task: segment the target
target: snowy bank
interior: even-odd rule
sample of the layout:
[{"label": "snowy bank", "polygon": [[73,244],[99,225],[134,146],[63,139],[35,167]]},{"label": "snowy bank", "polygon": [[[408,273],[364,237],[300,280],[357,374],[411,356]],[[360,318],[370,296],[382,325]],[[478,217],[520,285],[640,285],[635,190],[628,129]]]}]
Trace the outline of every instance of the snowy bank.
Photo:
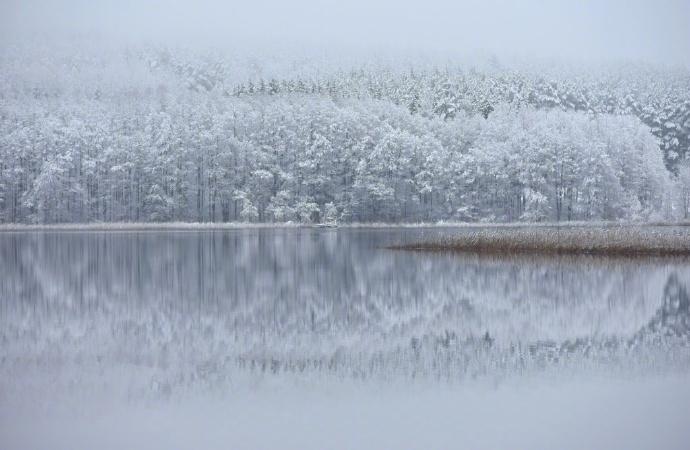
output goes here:
[{"label": "snowy bank", "polygon": [[637,227],[679,227],[690,226],[690,222],[648,222],[592,221],[547,222],[464,222],[438,221],[436,222],[402,222],[398,223],[376,222],[360,222],[329,224],[313,224],[293,222],[266,222],[262,223],[246,222],[96,222],[74,223],[38,224],[10,223],[0,224],[0,232],[25,231],[132,231],[221,230],[248,229],[253,228],[356,228],[461,228],[465,229],[488,228],[585,228],[604,227],[608,228]]}]

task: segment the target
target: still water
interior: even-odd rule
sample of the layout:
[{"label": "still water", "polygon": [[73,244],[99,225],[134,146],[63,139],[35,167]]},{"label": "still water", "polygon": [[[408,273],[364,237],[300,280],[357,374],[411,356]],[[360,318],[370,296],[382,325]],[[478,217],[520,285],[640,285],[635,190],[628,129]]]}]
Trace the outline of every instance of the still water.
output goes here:
[{"label": "still water", "polygon": [[82,402],[98,397],[125,404],[168,401],[205,395],[222,396],[267,389],[277,385],[326,386],[342,384],[412,386],[416,384],[466,386],[476,382],[498,387],[524,379],[549,381],[603,376],[614,380],[634,377],[685,376],[690,372],[690,263],[675,259],[611,259],[592,257],[484,257],[476,255],[393,251],[384,247],[461,231],[444,229],[276,229],[208,231],[72,232],[0,232],[0,410],[48,408],[49,403]]}]

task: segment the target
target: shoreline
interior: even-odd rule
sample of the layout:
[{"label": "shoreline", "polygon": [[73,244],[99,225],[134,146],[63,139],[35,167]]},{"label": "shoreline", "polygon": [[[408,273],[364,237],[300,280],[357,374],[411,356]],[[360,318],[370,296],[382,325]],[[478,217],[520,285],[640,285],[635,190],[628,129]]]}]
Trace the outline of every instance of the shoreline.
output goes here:
[{"label": "shoreline", "polygon": [[542,229],[555,228],[559,229],[584,228],[592,229],[601,228],[614,228],[618,229],[627,228],[664,227],[690,227],[690,222],[686,221],[650,222],[580,221],[570,222],[486,222],[440,222],[394,223],[375,222],[367,223],[310,224],[296,223],[256,223],[234,222],[112,222],[41,224],[30,224],[14,223],[0,224],[0,232],[53,231],[193,231],[216,230],[264,229],[277,228],[288,229],[297,228],[329,229],[388,228],[396,229],[403,228],[448,228],[471,229],[481,228],[502,229]]}]

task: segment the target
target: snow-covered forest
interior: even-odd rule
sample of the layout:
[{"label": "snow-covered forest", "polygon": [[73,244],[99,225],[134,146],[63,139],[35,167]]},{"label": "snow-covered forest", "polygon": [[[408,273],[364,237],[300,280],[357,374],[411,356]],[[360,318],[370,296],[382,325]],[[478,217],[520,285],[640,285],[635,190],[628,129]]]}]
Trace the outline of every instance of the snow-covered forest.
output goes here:
[{"label": "snow-covered forest", "polygon": [[688,218],[690,198],[690,74],[689,70],[630,64],[578,67],[550,64],[502,64],[495,58],[481,64],[359,62],[336,66],[313,59],[262,59],[157,47],[65,48],[26,45],[2,48],[0,67],[0,222],[32,223],[144,221],[341,222],[656,220]]}]

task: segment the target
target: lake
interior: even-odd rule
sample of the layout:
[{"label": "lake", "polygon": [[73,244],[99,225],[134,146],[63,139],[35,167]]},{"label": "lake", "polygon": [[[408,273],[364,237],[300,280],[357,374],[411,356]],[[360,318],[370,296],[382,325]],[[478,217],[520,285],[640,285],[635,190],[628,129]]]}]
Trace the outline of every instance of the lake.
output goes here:
[{"label": "lake", "polygon": [[[251,228],[234,230],[85,232],[0,232],[0,424],[0,434],[17,447],[41,448],[42,439],[51,439],[53,448],[104,447],[106,439],[115,447],[151,447],[161,433],[176,437],[160,448],[195,446],[190,434],[213,437],[204,447],[280,448],[419,448],[464,445],[482,449],[526,444],[529,448],[550,448],[549,433],[573,437],[558,448],[605,448],[612,443],[588,424],[595,419],[614,435],[615,427],[647,426],[631,433],[627,448],[649,445],[681,449],[689,436],[686,419],[690,410],[690,263],[684,259],[510,256],[392,251],[385,246],[465,232],[447,228]],[[118,441],[112,424],[139,429],[142,441]],[[453,425],[453,417],[485,432],[480,441]],[[159,424],[144,428],[142,412],[154,410]],[[218,418],[226,418],[236,426],[226,433],[217,431],[229,425]],[[507,423],[512,424],[503,435],[493,433]],[[529,425],[541,422],[545,425],[530,433]],[[272,441],[264,432],[268,427],[276,434]]]}]

